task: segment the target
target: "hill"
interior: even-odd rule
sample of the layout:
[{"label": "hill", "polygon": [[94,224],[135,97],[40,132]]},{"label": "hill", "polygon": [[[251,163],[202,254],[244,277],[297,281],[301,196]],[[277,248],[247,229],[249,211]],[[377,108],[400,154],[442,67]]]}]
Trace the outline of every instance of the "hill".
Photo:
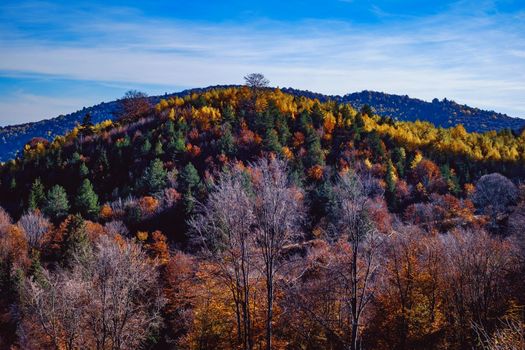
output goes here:
[{"label": "hill", "polygon": [[[439,127],[451,127],[462,123],[467,131],[482,132],[493,130],[511,129],[516,131],[525,126],[525,120],[490,111],[486,111],[458,104],[449,100],[439,101],[435,98],[431,103],[405,96],[393,95],[378,92],[366,91],[339,96],[332,96],[315,93],[308,91],[284,88],[283,91],[299,96],[317,99],[324,102],[328,100],[349,103],[358,110],[364,105],[370,105],[378,115],[388,117],[402,121],[413,121],[417,120],[428,121]],[[84,108],[76,112],[54,118],[31,123],[0,127],[0,161],[6,161],[13,158],[22,150],[23,146],[33,138],[40,137],[50,140],[69,131],[82,120],[88,112],[91,116],[93,122],[97,123],[107,119],[114,119],[119,106],[118,100]],[[207,87],[187,90],[165,96],[155,96],[149,98],[151,104],[158,103],[159,99],[175,96],[183,96],[208,90],[216,87]]]},{"label": "hill", "polygon": [[125,101],[117,119],[94,124],[87,119],[51,142],[40,138],[27,145],[21,156],[0,166],[0,347],[30,349],[82,348],[215,349],[393,349],[470,349],[478,345],[480,333],[490,342],[513,349],[522,344],[525,256],[525,186],[525,132],[517,136],[508,130],[469,134],[462,125],[442,130],[427,122],[396,121],[330,98],[313,99],[275,89],[220,87],[160,99],[155,105],[145,105],[141,95]]}]

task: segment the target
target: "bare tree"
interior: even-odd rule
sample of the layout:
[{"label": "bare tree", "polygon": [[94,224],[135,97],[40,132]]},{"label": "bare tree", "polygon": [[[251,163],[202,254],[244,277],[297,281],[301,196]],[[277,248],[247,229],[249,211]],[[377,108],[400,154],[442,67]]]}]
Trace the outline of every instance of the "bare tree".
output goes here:
[{"label": "bare tree", "polygon": [[[23,295],[24,314],[28,320],[37,320],[39,330],[51,339],[55,348],[74,349],[78,348],[107,349],[115,350],[137,348],[160,323],[160,309],[163,303],[158,284],[158,276],[155,262],[150,260],[138,244],[121,240],[118,242],[104,235],[98,242],[94,254],[87,260],[74,259],[78,262],[71,270],[61,270],[52,274],[44,270],[44,281],[27,280]],[[78,265],[81,260],[83,265]]]},{"label": "bare tree", "polygon": [[251,73],[244,77],[245,82],[247,86],[255,90],[261,89],[269,86],[269,81],[263,74],[259,73]]},{"label": "bare tree", "polygon": [[89,277],[89,305],[86,323],[90,330],[94,340],[93,346],[97,349],[123,349],[136,348],[145,340],[152,330],[159,326],[162,303],[157,278],[156,264],[147,258],[146,254],[138,244],[127,242],[122,245],[107,237],[102,237],[96,248],[94,258],[83,267],[81,273]]},{"label": "bare tree", "polygon": [[131,119],[143,116],[152,108],[151,104],[146,93],[135,90],[128,90],[125,94],[119,101],[119,107],[117,113],[118,119],[128,118],[126,119]]},{"label": "bare tree", "polygon": [[43,235],[47,232],[51,225],[50,221],[38,210],[34,211],[30,211],[23,215],[21,217],[18,222],[18,226],[25,232],[27,240],[31,248],[40,248],[40,241]]},{"label": "bare tree", "polygon": [[31,321],[35,322],[43,333],[47,335],[56,349],[64,349],[68,350],[80,348],[83,341],[81,341],[84,330],[82,326],[82,319],[81,315],[86,311],[86,303],[87,283],[76,278],[66,271],[60,271],[52,275],[48,271],[44,270],[42,275],[43,281],[36,281],[32,279],[28,279],[24,286],[23,298],[24,304],[24,312],[31,316]]},{"label": "bare tree", "polygon": [[268,160],[263,158],[255,165],[254,172],[255,214],[256,220],[255,231],[256,249],[262,261],[262,271],[264,275],[267,295],[266,336],[266,348],[271,350],[272,340],[273,306],[275,294],[275,283],[276,273],[283,264],[285,247],[296,240],[301,236],[300,225],[303,216],[302,199],[302,193],[292,185],[288,178],[286,165],[283,161],[276,159]]},{"label": "bare tree", "polygon": [[477,208],[484,214],[490,216],[490,227],[492,230],[496,230],[500,228],[498,223],[506,215],[500,215],[507,212],[509,206],[516,204],[518,197],[518,189],[508,178],[498,173],[492,173],[481,177],[476,184],[476,188],[472,196],[472,199]]},{"label": "bare tree", "polygon": [[334,189],[335,203],[332,214],[335,219],[334,226],[337,236],[346,238],[351,246],[350,252],[351,256],[348,262],[342,265],[339,274],[342,283],[346,285],[349,300],[345,300],[349,308],[351,319],[351,339],[350,348],[354,350],[358,348],[360,320],[373,295],[372,281],[378,269],[377,253],[382,240],[368,214],[368,196],[371,192],[370,182],[361,180],[358,176],[349,173],[340,177],[338,182]]},{"label": "bare tree", "polygon": [[442,237],[442,261],[445,266],[443,279],[446,283],[445,290],[445,298],[458,342],[464,347],[468,345],[474,335],[470,331],[469,327],[464,326],[475,323],[482,327],[487,326],[495,316],[502,316],[505,303],[509,298],[509,288],[506,288],[506,275],[518,265],[513,261],[512,246],[507,242],[491,237],[486,231],[456,230]]},{"label": "bare tree", "polygon": [[253,262],[253,237],[251,233],[255,218],[253,210],[253,203],[246,191],[242,171],[234,168],[221,174],[208,199],[207,203],[199,207],[200,215],[190,221],[190,225],[203,249],[206,258],[214,262],[220,267],[221,277],[232,293],[232,297],[236,307],[236,313],[239,343],[246,349],[253,349],[251,306],[252,298],[251,285]]}]

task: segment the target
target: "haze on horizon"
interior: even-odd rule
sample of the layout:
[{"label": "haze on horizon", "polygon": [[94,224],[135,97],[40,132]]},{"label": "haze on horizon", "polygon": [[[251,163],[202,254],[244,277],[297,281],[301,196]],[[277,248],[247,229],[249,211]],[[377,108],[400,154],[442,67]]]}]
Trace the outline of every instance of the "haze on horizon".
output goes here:
[{"label": "haze on horizon", "polygon": [[525,118],[525,4],[518,0],[458,0],[454,1],[378,0],[372,2],[358,0],[292,1],[196,1],[188,3],[161,1],[92,1],[38,0],[20,1],[6,0],[0,6],[0,126],[38,120],[72,112],[87,106],[121,97],[128,89],[139,89],[151,95],[173,92],[188,88],[222,84],[241,84],[243,75],[255,71],[264,73],[274,86],[291,87],[329,94],[342,94],[364,90],[375,90],[429,100],[444,97],[472,106]]}]

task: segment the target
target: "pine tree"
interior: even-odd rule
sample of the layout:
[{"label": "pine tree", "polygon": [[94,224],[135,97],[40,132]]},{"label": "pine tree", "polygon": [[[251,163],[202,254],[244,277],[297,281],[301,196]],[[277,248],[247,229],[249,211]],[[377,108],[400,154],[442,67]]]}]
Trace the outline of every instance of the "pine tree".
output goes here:
[{"label": "pine tree", "polygon": [[391,210],[395,210],[396,206],[396,183],[397,179],[394,167],[390,158],[387,163],[387,170],[385,176],[386,189],[385,193],[385,197],[389,206]]},{"label": "pine tree", "polygon": [[64,188],[59,185],[54,185],[48,192],[44,206],[43,210],[45,214],[55,221],[57,221],[65,217],[68,213],[70,207],[66,192]]},{"label": "pine tree", "polygon": [[219,152],[224,154],[228,156],[231,156],[235,154],[236,149],[234,141],[234,138],[231,131],[231,126],[229,123],[225,123],[223,127],[223,133],[219,141],[219,146],[218,144]]},{"label": "pine tree", "polygon": [[146,138],[143,144],[142,144],[140,152],[143,157],[149,155],[149,154],[151,150],[152,146],[149,140],[149,139]]},{"label": "pine tree", "polygon": [[78,192],[75,203],[76,207],[80,214],[87,218],[92,219],[96,219],[98,215],[100,207],[99,208],[98,196],[95,192],[91,183],[88,178],[84,180]]},{"label": "pine tree", "polygon": [[316,131],[310,128],[310,130],[307,136],[305,141],[308,154],[306,158],[305,164],[307,168],[317,165],[324,165],[324,156],[323,151],[321,145],[320,139]]},{"label": "pine tree", "polygon": [[166,186],[167,182],[167,172],[164,168],[163,162],[157,158],[153,160],[145,171],[140,181],[139,186],[147,193],[152,194],[160,191]]},{"label": "pine tree", "polygon": [[77,214],[78,215],[72,215],[68,217],[66,227],[62,249],[62,262],[64,266],[72,266],[77,263],[78,260],[83,260],[87,258],[91,251],[91,246],[87,234],[85,221],[82,216]]},{"label": "pine tree", "polygon": [[34,210],[38,208],[42,208],[42,207],[45,203],[46,198],[45,196],[44,187],[39,178],[37,178],[33,183],[30,192],[28,202],[28,206],[30,210]]},{"label": "pine tree", "polygon": [[31,253],[31,264],[28,270],[28,272],[29,276],[33,277],[34,281],[35,281],[41,285],[46,282],[45,281],[45,277],[43,273],[43,268],[41,264],[40,257],[40,253],[37,249],[33,249]]},{"label": "pine tree", "polygon": [[179,177],[183,193],[188,191],[192,192],[195,187],[199,184],[200,180],[199,174],[198,173],[196,169],[193,165],[192,163],[188,163],[183,169]]},{"label": "pine tree", "polygon": [[79,168],[79,174],[80,178],[83,178],[88,176],[89,174],[89,170],[85,163],[83,162],[81,162]]},{"label": "pine tree", "polygon": [[281,151],[282,147],[280,143],[279,142],[279,138],[277,132],[273,129],[267,129],[265,133],[264,144],[266,150],[270,152],[278,153]]},{"label": "pine tree", "polygon": [[164,154],[163,145],[161,141],[159,140],[155,143],[154,154],[157,158],[158,157]]}]

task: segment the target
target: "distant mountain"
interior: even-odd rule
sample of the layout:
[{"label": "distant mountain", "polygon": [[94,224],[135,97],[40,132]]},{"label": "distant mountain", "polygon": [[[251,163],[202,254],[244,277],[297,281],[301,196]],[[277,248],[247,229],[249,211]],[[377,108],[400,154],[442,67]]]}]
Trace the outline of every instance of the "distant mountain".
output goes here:
[{"label": "distant mountain", "polygon": [[426,120],[438,127],[448,128],[462,123],[468,132],[484,132],[494,130],[509,129],[518,130],[525,125],[525,119],[513,118],[505,114],[475,108],[465,105],[461,105],[453,101],[446,99],[441,100],[435,99],[431,102],[428,102],[406,96],[394,95],[370,91],[363,91],[363,92],[348,94],[343,97],[343,101],[352,104],[355,108],[367,104],[373,107],[377,114],[384,116],[389,116],[395,119],[405,121]]},{"label": "distant mountain", "polygon": [[414,121],[419,120],[432,122],[435,126],[446,128],[461,124],[470,132],[484,132],[494,130],[510,129],[518,132],[525,127],[525,119],[511,117],[505,114],[494,112],[459,104],[446,98],[441,101],[437,99],[430,102],[404,96],[372,91],[365,91],[353,93],[342,96],[328,96],[308,91],[284,88],[283,91],[293,94],[318,99],[322,101],[329,99],[350,104],[358,110],[364,105],[370,105],[378,115],[402,121]]},{"label": "distant mountain", "polygon": [[[503,114],[462,105],[450,100],[445,99],[441,101],[434,99],[431,103],[406,96],[393,95],[380,92],[366,91],[348,94],[343,96],[325,95],[308,91],[289,88],[283,88],[282,91],[299,96],[318,99],[322,101],[332,100],[351,104],[355,108],[359,108],[365,104],[371,106],[378,115],[391,117],[396,120],[408,121],[423,120],[428,121],[439,127],[451,127],[462,123],[468,131],[483,132],[492,130],[511,129],[517,131],[525,127],[525,119],[513,118]],[[34,137],[42,137],[50,140],[69,131],[89,113],[94,123],[109,119],[113,119],[118,108],[118,101],[112,101],[85,108],[70,114],[31,123],[0,127],[0,161],[6,161],[15,157],[22,149],[24,145]],[[193,93],[199,93],[208,89],[227,86],[215,86],[211,87],[191,89],[169,95],[149,97],[152,104],[158,103],[162,97],[181,96]]]}]

